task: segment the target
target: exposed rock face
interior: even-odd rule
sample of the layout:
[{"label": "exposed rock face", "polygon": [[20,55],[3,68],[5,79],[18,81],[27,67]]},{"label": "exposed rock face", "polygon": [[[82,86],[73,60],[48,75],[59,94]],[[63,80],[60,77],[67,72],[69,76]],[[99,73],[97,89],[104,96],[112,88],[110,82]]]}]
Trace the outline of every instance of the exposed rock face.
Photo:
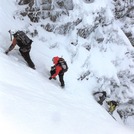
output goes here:
[{"label": "exposed rock face", "polygon": [[86,3],[92,3],[96,0],[82,0]]},{"label": "exposed rock face", "polygon": [[49,19],[53,22],[56,22],[58,18],[62,15],[69,15],[69,10],[73,10],[74,7],[73,2],[72,0],[37,0],[39,1],[35,0],[20,0],[18,4],[21,5],[27,4],[27,9],[26,7],[25,11],[21,11],[21,15],[26,16],[28,16],[32,22],[39,22],[40,19],[42,19],[51,18]]},{"label": "exposed rock face", "polygon": [[20,0],[18,4],[21,5],[27,4],[35,0]]}]

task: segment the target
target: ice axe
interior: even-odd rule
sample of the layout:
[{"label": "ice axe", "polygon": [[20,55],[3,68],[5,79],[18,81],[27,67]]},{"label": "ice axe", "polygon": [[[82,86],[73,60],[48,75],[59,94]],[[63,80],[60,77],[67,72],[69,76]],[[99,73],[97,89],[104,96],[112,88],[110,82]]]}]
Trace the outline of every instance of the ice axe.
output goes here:
[{"label": "ice axe", "polygon": [[11,30],[8,31],[10,35],[10,39],[12,42],[12,35]]}]

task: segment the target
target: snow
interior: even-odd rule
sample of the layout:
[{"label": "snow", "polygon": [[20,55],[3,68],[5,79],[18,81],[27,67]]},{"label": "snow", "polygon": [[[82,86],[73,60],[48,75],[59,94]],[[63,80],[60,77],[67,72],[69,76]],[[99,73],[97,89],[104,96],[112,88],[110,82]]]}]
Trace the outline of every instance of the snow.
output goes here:
[{"label": "snow", "polygon": [[[88,53],[85,49],[81,48],[81,50],[77,52],[76,48],[69,44],[73,39],[73,37],[64,37],[60,35],[54,35],[49,33],[45,33],[38,25],[34,25],[30,27],[28,22],[21,21],[12,17],[17,8],[15,2],[17,0],[6,0],[4,1],[0,0],[0,28],[1,26],[0,37],[1,46],[0,49],[0,133],[3,134],[66,134],[111,134],[115,133],[120,134],[133,134],[134,130],[114,120],[106,110],[97,103],[94,99],[92,95],[93,88],[96,86],[96,82],[93,78],[88,81],[78,81],[77,79],[81,71],[84,71],[82,67],[83,63],[88,55],[90,64],[85,65],[86,70],[88,68],[98,76],[106,75],[110,78],[116,78],[116,70],[111,60],[115,58],[110,52],[106,56],[105,53],[100,53],[99,48],[94,48]],[[9,34],[8,33],[8,29],[22,29],[27,26],[31,30],[36,28],[40,31],[38,37],[33,38],[33,41],[31,53],[31,57],[36,66],[36,70],[33,70],[28,67],[23,59],[20,55],[17,47],[13,50],[7,55],[4,53],[11,43]],[[52,65],[52,58],[55,56],[63,56],[66,60],[69,66],[69,70],[65,75],[65,81],[66,85],[65,89],[62,89],[58,80],[49,80],[49,70]],[[98,7],[94,7],[99,3],[99,7],[105,7],[106,0],[104,0],[101,3],[97,0],[93,5],[95,11]],[[90,8],[84,2],[82,6],[85,6],[85,10]],[[83,1],[76,0],[76,4],[79,4]],[[125,50],[125,49],[119,53],[123,54]],[[81,43],[83,39],[79,39]],[[87,19],[85,23],[89,22]],[[114,48],[117,50],[119,48]]]}]

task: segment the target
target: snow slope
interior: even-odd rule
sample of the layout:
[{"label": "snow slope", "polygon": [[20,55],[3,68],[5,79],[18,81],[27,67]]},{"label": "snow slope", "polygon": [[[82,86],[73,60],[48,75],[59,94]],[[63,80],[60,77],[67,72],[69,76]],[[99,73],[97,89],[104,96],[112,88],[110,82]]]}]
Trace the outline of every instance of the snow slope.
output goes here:
[{"label": "snow slope", "polygon": [[[92,91],[97,82],[93,78],[88,81],[78,81],[77,78],[81,70],[81,66],[82,60],[86,58],[86,51],[82,48],[83,57],[78,54],[78,57],[73,61],[75,61],[72,65],[68,44],[63,45],[66,41],[70,40],[70,37],[63,37],[59,35],[55,35],[47,33],[43,33],[45,32],[37,26],[40,36],[33,38],[34,41],[32,47],[31,53],[31,57],[34,62],[36,66],[36,70],[33,70],[28,67],[23,59],[20,55],[17,47],[7,55],[4,54],[4,51],[8,48],[11,43],[9,33],[8,35],[8,30],[14,28],[22,29],[28,25],[28,21],[24,22],[13,18],[14,12],[16,9],[15,0],[8,0],[4,1],[0,0],[0,12],[1,10],[0,19],[0,24],[1,28],[0,35],[1,36],[0,40],[1,44],[0,51],[0,133],[3,134],[59,134],[103,134],[111,134],[115,133],[120,134],[132,134],[134,130],[123,125],[114,120],[105,109],[100,106],[94,99],[92,95]],[[65,80],[66,86],[63,90],[59,85],[59,80],[49,80],[49,71],[52,64],[52,57],[57,55],[62,56],[66,59],[69,66],[69,71],[65,75]],[[99,69],[100,75],[107,70],[107,74],[111,77],[111,70],[115,71],[109,62],[104,58],[105,63],[105,67],[110,65],[110,70],[104,69]],[[96,59],[96,54],[98,54],[98,57],[103,57],[103,55],[97,53],[98,49],[95,53],[91,52],[93,61],[91,67],[93,68],[99,64]],[[45,43],[41,41],[45,39]]]}]

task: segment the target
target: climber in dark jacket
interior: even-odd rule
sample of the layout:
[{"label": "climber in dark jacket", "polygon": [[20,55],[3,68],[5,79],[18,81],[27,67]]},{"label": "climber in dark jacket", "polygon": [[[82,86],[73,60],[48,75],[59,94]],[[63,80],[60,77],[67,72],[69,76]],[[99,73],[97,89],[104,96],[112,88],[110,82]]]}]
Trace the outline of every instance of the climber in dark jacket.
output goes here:
[{"label": "climber in dark jacket", "polygon": [[16,32],[13,34],[14,38],[12,42],[12,43],[8,49],[8,50],[5,51],[5,54],[7,54],[12,50],[13,50],[16,45],[18,45],[20,47],[19,50],[22,56],[28,64],[28,66],[32,68],[33,69],[35,69],[35,66],[30,57],[30,53],[29,55],[31,48],[32,40],[30,40],[29,44],[25,45],[22,41],[17,38],[17,32]]}]

